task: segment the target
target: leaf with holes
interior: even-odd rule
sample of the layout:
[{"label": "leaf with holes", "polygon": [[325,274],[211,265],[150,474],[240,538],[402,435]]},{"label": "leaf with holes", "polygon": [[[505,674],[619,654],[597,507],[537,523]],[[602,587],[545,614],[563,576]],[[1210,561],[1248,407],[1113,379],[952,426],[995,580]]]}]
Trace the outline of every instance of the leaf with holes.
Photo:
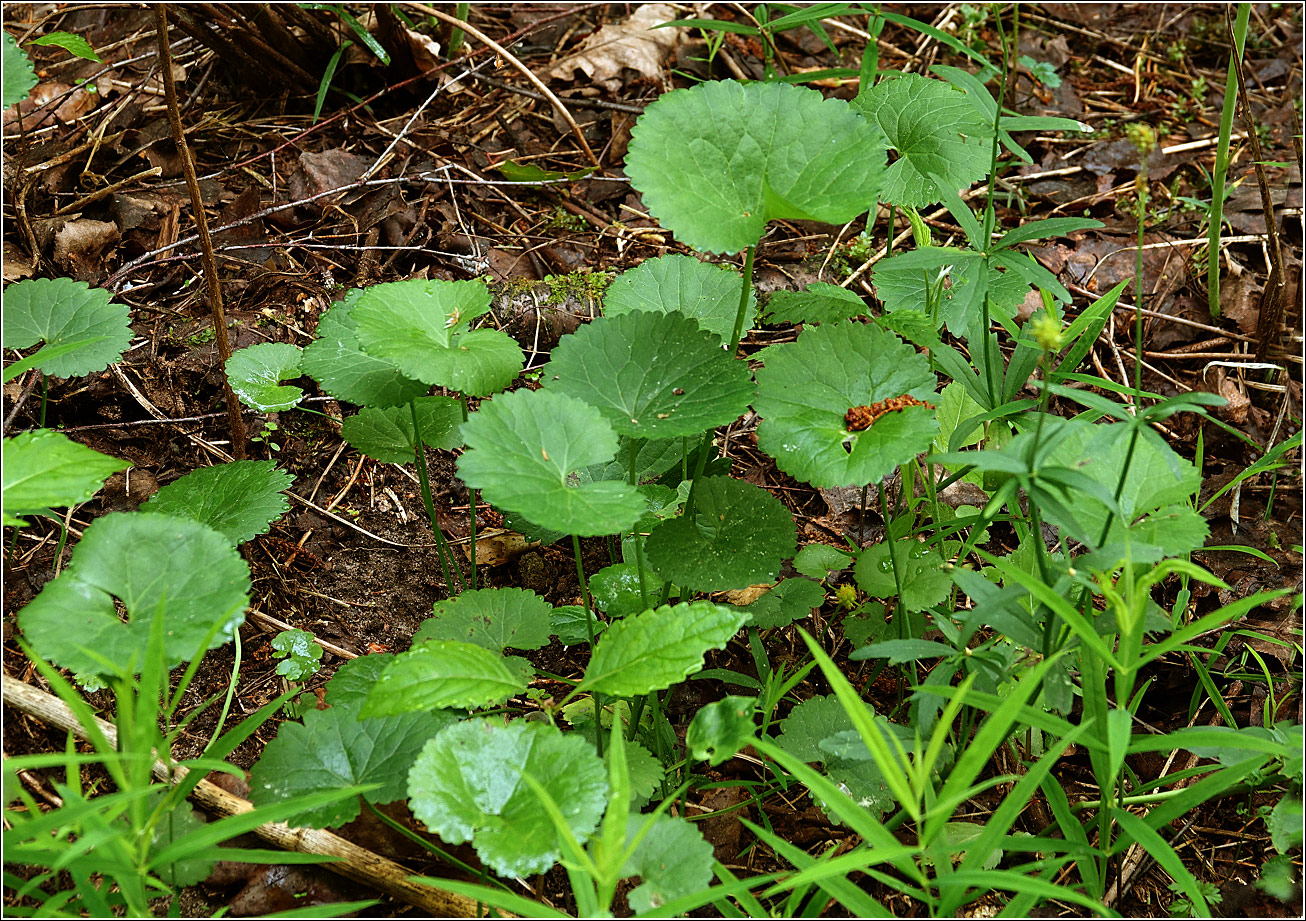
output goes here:
[{"label": "leaf with holes", "polygon": [[902,395],[924,401],[934,394],[935,380],[926,357],[885,330],[869,325],[842,323],[805,329],[796,342],[772,347],[766,367],[757,372],[759,395],[753,406],[763,418],[758,430],[758,446],[776,460],[779,469],[814,486],[827,487],[873,484],[929,447],[937,430],[933,409],[916,405],[885,413],[864,429],[852,430],[846,418],[851,409]]},{"label": "leaf with holes", "polygon": [[[151,620],[159,612],[166,618],[165,653],[169,667],[183,662],[204,648],[213,649],[231,641],[249,603],[249,568],[227,537],[201,523],[172,516],[140,512],[107,515],[88,526],[65,573],[48,584],[19,614],[19,626],[38,654],[84,676],[121,676],[130,662],[139,666],[139,656],[148,643]],[[116,601],[126,609],[126,622],[119,617]]]},{"label": "leaf with holes", "polygon": [[664,606],[624,618],[610,625],[596,647],[579,688],[610,695],[631,697],[670,687],[701,668],[706,650],[722,648],[747,620],[747,615],[721,605],[701,601]]},{"label": "leaf with holes", "polygon": [[[343,420],[340,434],[349,445],[364,454],[385,463],[408,463],[413,461],[416,444],[412,410],[408,404],[382,407],[364,407],[359,413]],[[413,401],[416,407],[423,443],[435,449],[454,450],[462,446],[460,427],[463,420],[461,404],[449,397],[431,396],[418,398]]]},{"label": "leaf with holes", "polygon": [[844,223],[875,205],[885,159],[883,134],[855,113],[845,101],[823,98],[818,92],[782,83],[709,82],[664,94],[644,111],[635,125],[625,163],[626,172],[650,213],[683,242],[702,252],[735,253],[758,243],[768,220],[791,219]]},{"label": "leaf with holes", "polygon": [[305,349],[300,362],[301,369],[315,379],[326,392],[339,399],[359,405],[382,407],[404,404],[426,393],[430,386],[404,375],[395,363],[364,352],[359,344],[353,310],[365,289],[356,289],[349,292],[343,301],[334,305],[321,318],[317,332],[317,339]]},{"label": "leaf with holes", "polygon": [[703,331],[696,322],[678,314],[634,312],[595,321],[559,341],[544,372],[545,389],[578,398],[599,409],[618,433],[634,437],[660,439],[700,435],[702,431],[736,420],[745,410],[755,391],[747,365],[724,353],[713,334]]},{"label": "leaf with holes", "polygon": [[767,304],[766,315],[767,323],[805,323],[809,324],[830,323],[866,315],[868,311],[867,305],[860,296],[837,285],[814,281],[801,291],[778,290],[772,293]]},{"label": "leaf with holes", "polygon": [[796,544],[794,518],[782,503],[765,490],[751,484],[724,477],[703,478],[697,483],[696,506],[692,520],[683,516],[665,521],[652,531],[645,544],[649,564],[664,578],[699,591],[729,590],[773,581],[783,560],[793,555]]},{"label": "leaf with holes", "polygon": [[38,429],[3,439],[3,500],[4,526],[24,526],[21,516],[38,513],[50,508],[75,505],[90,499],[113,473],[131,466],[130,462],[102,454],[71,440],[68,436],[49,430]]},{"label": "leaf with holes", "polygon": [[415,816],[449,845],[471,842],[481,860],[498,874],[508,878],[529,876],[550,869],[561,853],[557,829],[522,774],[528,774],[543,787],[558,806],[571,833],[582,845],[598,824],[607,800],[606,772],[592,745],[578,735],[564,735],[555,726],[521,720],[505,726],[485,720],[469,720],[446,728],[426,744],[408,775],[409,804]]},{"label": "leaf with holes", "polygon": [[490,292],[482,281],[448,281],[413,279],[374,286],[365,290],[352,309],[357,339],[363,351],[393,363],[406,375],[431,385],[447,387],[468,395],[485,396],[507,387],[524,366],[524,352],[507,334],[495,329],[469,330],[469,322],[489,310]]},{"label": "leaf with holes", "polygon": [[120,359],[132,339],[128,307],[112,301],[110,291],[90,288],[86,283],[64,278],[49,279],[24,279],[4,289],[4,308],[0,316],[3,344],[6,349],[25,349],[44,341],[42,350],[5,369],[5,380],[11,379],[20,368],[37,367],[49,375],[60,377],[80,376],[103,370]]},{"label": "leaf with holes", "polygon": [[[713,333],[721,343],[732,335],[742,291],[743,277],[732,269],[703,262],[692,257],[678,254],[669,254],[647,260],[616,277],[604,294],[604,316],[615,316],[634,311],[670,313],[679,312],[697,321],[702,328]],[[751,328],[756,315],[756,294],[750,291],[744,331]]]},{"label": "leaf with holes", "polygon": [[552,606],[534,592],[517,588],[498,588],[468,591],[449,599],[435,602],[433,616],[425,620],[413,638],[414,646],[428,640],[451,640],[474,644],[497,654],[508,648],[520,650],[533,650],[547,644],[551,633]]},{"label": "leaf with holes", "polygon": [[222,533],[234,544],[242,543],[268,531],[272,523],[289,509],[288,501],[283,494],[293,483],[294,477],[279,469],[273,461],[246,461],[224,463],[194,470],[162,488],[142,507],[142,511],[173,515],[198,521]]},{"label": "leaf with holes", "polygon": [[886,202],[918,208],[941,201],[943,196],[930,174],[937,174],[954,192],[986,177],[991,159],[992,125],[984,122],[965,93],[943,82],[913,73],[886,78],[858,95],[851,105],[880,127],[898,156],[885,173],[880,198]]},{"label": "leaf with holes", "polygon": [[644,512],[644,500],[636,488],[620,482],[590,482],[572,486],[570,475],[585,466],[610,460],[617,449],[617,435],[598,410],[578,399],[551,391],[517,390],[485,403],[462,428],[467,450],[458,460],[459,475],[468,486],[481,490],[486,501],[520,514],[542,528],[589,537],[628,530]]}]

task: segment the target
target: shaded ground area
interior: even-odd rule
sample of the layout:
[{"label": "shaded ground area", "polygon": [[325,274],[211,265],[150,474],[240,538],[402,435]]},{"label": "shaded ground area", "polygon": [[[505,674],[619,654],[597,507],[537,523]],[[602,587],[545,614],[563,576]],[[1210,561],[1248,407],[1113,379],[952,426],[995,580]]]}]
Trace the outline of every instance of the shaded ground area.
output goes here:
[{"label": "shaded ground area", "polygon": [[[627,21],[623,5],[510,5],[475,7],[471,18],[559,94],[602,170],[578,181],[515,185],[497,168],[509,160],[563,173],[591,165],[573,129],[511,63],[471,41],[471,57],[447,65],[386,5],[375,7],[376,28],[394,54],[388,67],[359,46],[346,50],[317,120],[312,115],[322,69],[347,32],[300,25],[300,42],[283,42],[306,12],[199,6],[178,10],[173,47],[189,133],[217,243],[233,348],[270,341],[307,345],[323,310],[346,289],[399,278],[494,279],[493,322],[515,337],[538,369],[560,337],[594,315],[610,275],[680,247],[650,219],[619,168],[638,112],[661,93],[703,77],[762,77],[766,52],[754,38],[728,33],[713,56],[697,31],[661,30],[658,41],[586,52],[586,38]],[[1247,58],[1255,130],[1260,133],[1287,270],[1285,310],[1264,312],[1266,218],[1245,143],[1236,142],[1222,261],[1222,316],[1212,319],[1205,302],[1205,203],[1223,96],[1228,44],[1221,8],[1170,4],[1046,4],[1021,12],[1021,68],[1010,83],[1016,112],[1080,118],[1095,130],[1086,137],[1020,135],[1033,164],[1009,163],[996,182],[1003,227],[1044,216],[1094,216],[1106,226],[1031,249],[1077,298],[1090,299],[1134,274],[1136,152],[1123,130],[1138,120],[1157,127],[1161,145],[1147,166],[1150,200],[1145,242],[1144,387],[1165,396],[1198,388],[1227,397],[1220,419],[1264,449],[1299,429],[1301,414],[1300,262],[1302,243],[1300,8],[1255,8]],[[137,506],[158,487],[230,451],[217,359],[187,194],[161,102],[152,15],[142,8],[6,4],[6,28],[18,37],[58,28],[86,36],[106,63],[77,60],[53,48],[32,48],[43,81],[32,101],[6,114],[4,280],[62,274],[108,288],[132,308],[135,340],[120,366],[83,380],[52,380],[44,403],[35,375],[4,386],[8,433],[44,424],[135,465],[69,520],[75,538],[96,515]],[[242,550],[254,574],[254,609],[244,630],[235,712],[248,714],[286,689],[270,656],[270,637],[292,624],[331,644],[317,687],[347,655],[402,650],[446,590],[413,469],[366,459],[342,443],[336,419],[350,412],[303,381],[316,411],[248,416],[252,457],[273,459],[295,477],[290,512]],[[1194,555],[1233,591],[1193,585],[1197,614],[1262,589],[1301,585],[1301,477],[1282,474],[1251,481],[1208,508],[1212,547],[1248,546],[1261,555],[1214,548]],[[806,798],[753,800],[741,791],[764,776],[756,762],[740,757],[704,774],[689,798],[722,862],[742,874],[783,866],[736,821],[740,813],[814,853],[849,838]],[[774,221],[757,252],[759,294],[830,280],[875,300],[867,269],[910,232],[884,210],[870,228]],[[1252,611],[1213,668],[1236,718],[1256,722],[1267,694],[1299,713],[1300,625],[1289,599]],[[1270,850],[1254,798],[1209,804],[1183,833],[1194,865],[1223,891],[1225,914],[1291,914],[1250,886]],[[736,476],[771,489],[797,517],[801,542],[880,539],[884,524],[843,492],[815,490],[784,475],[757,448],[753,413],[718,434]],[[557,606],[579,602],[579,589],[568,549],[497,541],[498,512],[477,509],[486,585],[529,587]],[[44,521],[7,542],[4,581],[6,675],[37,680],[12,639],[14,616],[70,558],[54,558],[59,534]],[[1208,497],[1259,455],[1228,430],[1176,415],[1163,434],[1184,457],[1200,456]],[[786,73],[859,66],[866,16],[826,24],[834,52],[810,29],[778,35],[775,66]],[[899,676],[845,659],[851,650],[832,600],[807,624],[882,712],[895,713],[909,691]],[[917,72],[966,61],[934,39],[891,23],[880,38],[880,68]],[[1178,656],[1156,664],[1158,688],[1139,718],[1163,730],[1187,724],[1194,677]],[[433,489],[444,532],[465,553],[469,499],[448,452],[431,452]],[[972,7],[894,5],[998,59],[992,25]],[[1085,367],[1123,385],[1131,379],[1133,309],[1119,309]],[[1143,860],[1111,906],[1123,914],[1162,916],[1173,897],[1164,874]],[[63,738],[26,717],[6,719],[5,753],[58,749]],[[372,826],[344,831],[433,875],[450,873]],[[207,657],[193,703],[225,693],[235,653],[226,647]],[[681,720],[732,689],[710,679],[684,685],[667,706]],[[552,646],[531,657],[551,674],[580,675],[584,648]],[[191,910],[202,914],[230,903],[243,878],[197,886]],[[790,630],[769,635],[773,663],[802,664],[806,653]],[[709,657],[708,667],[755,673],[743,640]],[[757,327],[741,345],[745,353],[797,336],[795,327]],[[566,877],[558,870],[534,883],[537,895],[567,907]],[[238,749],[233,762],[248,768],[276,729],[273,721]],[[924,214],[937,243],[962,236],[944,209]],[[277,898],[247,891],[233,913],[276,911]],[[1065,758],[1062,781],[1093,780],[1083,753]],[[186,732],[197,753],[214,727],[211,709]],[[589,573],[609,563],[608,543],[584,542]],[[851,99],[856,78],[817,81],[825,93]],[[219,50],[205,25],[220,18],[229,29]],[[914,905],[886,891],[883,903],[907,916]],[[994,527],[995,552],[1013,549],[1013,535]],[[817,672],[796,693],[829,693]],[[740,19],[737,8],[713,5],[711,16]]]}]

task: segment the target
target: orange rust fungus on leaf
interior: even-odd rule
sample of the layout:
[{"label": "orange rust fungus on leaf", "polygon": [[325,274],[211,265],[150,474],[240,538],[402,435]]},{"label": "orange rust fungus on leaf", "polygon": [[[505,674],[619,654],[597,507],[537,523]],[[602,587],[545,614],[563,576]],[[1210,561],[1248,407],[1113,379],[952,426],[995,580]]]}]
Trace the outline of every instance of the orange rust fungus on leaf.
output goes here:
[{"label": "orange rust fungus on leaf", "polygon": [[850,432],[862,431],[868,428],[880,417],[890,412],[903,410],[910,406],[921,406],[931,409],[935,408],[933,404],[918,400],[908,395],[902,395],[875,402],[868,406],[853,406],[845,413],[844,420]]}]

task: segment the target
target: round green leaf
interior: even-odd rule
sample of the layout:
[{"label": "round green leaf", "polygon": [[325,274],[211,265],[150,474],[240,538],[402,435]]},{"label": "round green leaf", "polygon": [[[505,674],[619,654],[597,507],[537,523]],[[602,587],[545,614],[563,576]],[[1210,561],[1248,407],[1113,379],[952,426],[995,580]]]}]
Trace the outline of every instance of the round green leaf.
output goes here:
[{"label": "round green leaf", "polygon": [[[943,561],[938,551],[914,539],[898,540],[894,550],[898,564],[898,577],[901,581],[901,601],[904,608],[912,613],[945,601],[951,588],[952,582],[950,575],[942,569]],[[854,576],[860,589],[873,597],[886,598],[897,595],[898,591],[888,542],[881,542],[866,548],[859,557],[854,569]]]},{"label": "round green leaf", "polygon": [[[670,254],[645,261],[615,278],[604,295],[604,316],[615,316],[632,311],[679,312],[696,320],[702,328],[715,334],[719,342],[724,342],[732,335],[741,294],[742,276],[732,269],[708,263],[681,254]],[[756,314],[756,293],[750,291],[744,331],[750,329]]]},{"label": "round green leaf", "polygon": [[757,243],[768,220],[803,219],[834,223],[849,221],[875,204],[885,160],[883,135],[841,100],[823,98],[818,92],[782,83],[715,81],[661,95],[637,120],[625,162],[626,172],[651,214],[685,243],[703,252],[737,252]]},{"label": "round green leaf", "polygon": [[628,902],[632,910],[641,915],[657,915],[660,907],[681,897],[706,890],[712,881],[713,845],[705,839],[697,824],[676,816],[662,815],[653,820],[651,828],[644,830],[649,817],[644,815],[630,815],[627,820],[626,841],[630,844],[638,835],[642,837],[621,869],[621,876],[639,876],[642,883],[628,893]]},{"label": "round green leaf", "polygon": [[339,399],[359,405],[380,407],[404,404],[426,393],[430,386],[405,376],[394,363],[363,352],[358,342],[352,310],[365,289],[355,289],[347,294],[343,302],[335,304],[320,320],[317,332],[318,338],[305,349],[300,362],[301,369],[315,379],[326,392]]},{"label": "round green leaf", "polygon": [[[411,408],[407,403],[398,406],[367,407],[342,422],[341,433],[344,440],[361,453],[386,463],[407,463],[413,461],[416,444]],[[431,447],[446,450],[453,450],[461,446],[462,407],[456,400],[446,397],[432,396],[415,398],[423,443]]]},{"label": "round green leaf", "polygon": [[414,645],[430,640],[453,640],[475,644],[497,654],[505,649],[532,650],[547,644],[552,631],[551,624],[552,606],[534,592],[517,588],[498,588],[467,591],[453,598],[435,602],[432,617],[423,622],[413,639]]},{"label": "round green leaf", "polygon": [[43,340],[47,351],[58,354],[34,363],[48,374],[59,377],[73,377],[100,371],[119,360],[131,341],[128,307],[112,302],[110,291],[90,288],[86,283],[64,278],[49,279],[26,279],[4,289],[4,308],[0,318],[4,348],[25,349]]},{"label": "round green leaf", "polygon": [[881,128],[899,157],[886,171],[880,196],[884,201],[919,208],[942,200],[942,195],[930,175],[938,175],[956,192],[987,176],[991,160],[993,127],[980,116],[964,92],[946,83],[917,74],[904,74],[884,79],[854,100],[852,105]]},{"label": "round green leaf", "polygon": [[808,617],[814,609],[818,608],[825,602],[825,592],[819,583],[803,578],[790,578],[783,580],[746,606],[740,607],[751,616],[751,624],[759,629],[768,629],[783,626]]},{"label": "round green leaf", "polygon": [[550,725],[520,720],[505,726],[486,720],[471,720],[448,727],[427,743],[410,770],[408,790],[413,815],[450,845],[471,841],[480,859],[502,877],[529,876],[550,869],[561,853],[557,830],[533,789],[521,777],[528,773],[556,802],[572,834],[582,845],[596,827],[604,809],[608,791],[605,770],[592,745],[578,735],[566,736]]},{"label": "round green leaf", "polygon": [[521,674],[498,655],[472,643],[449,641],[427,641],[390,661],[377,680],[360,713],[364,717],[379,717],[414,711],[459,707],[479,707],[501,701],[525,688]]},{"label": "round green leaf", "polygon": [[728,696],[720,700],[702,707],[696,714],[688,728],[685,742],[695,760],[707,760],[714,767],[733,757],[741,749],[753,743],[756,733],[755,717],[758,700],[754,697]]},{"label": "round green leaf", "polygon": [[696,322],[680,314],[634,312],[595,321],[559,342],[545,371],[546,389],[576,397],[598,408],[618,433],[641,438],[664,439],[694,435],[736,419],[745,411],[754,391],[748,366],[723,352],[714,335],[701,329]]},{"label": "round green leaf", "polygon": [[72,440],[62,433],[38,429],[4,439],[2,460],[4,525],[22,525],[21,515],[39,512],[47,508],[72,505],[89,500],[113,473],[131,466],[130,462],[99,453]]},{"label": "round green leaf", "polygon": [[757,373],[760,394],[753,406],[763,418],[758,430],[758,446],[776,460],[781,470],[816,487],[863,485],[879,481],[897,466],[928,450],[937,428],[933,410],[919,405],[883,414],[864,430],[851,432],[844,416],[853,408],[904,395],[924,401],[931,397],[936,383],[926,357],[890,333],[872,325],[844,323],[805,329],[796,342],[771,347],[766,366]]},{"label": "round green leaf", "polygon": [[683,516],[665,521],[652,531],[645,546],[649,564],[664,578],[699,591],[722,591],[773,581],[783,560],[793,555],[796,544],[793,516],[779,501],[758,486],[725,477],[702,478],[698,483],[693,521]]},{"label": "round green leaf", "polygon": [[291,379],[301,376],[300,362],[301,350],[295,346],[283,343],[261,343],[234,352],[226,363],[226,373],[232,389],[243,403],[260,412],[273,412],[293,408],[303,399],[303,391],[297,387],[278,384],[282,379]]},{"label": "round green leaf", "polygon": [[188,518],[203,523],[223,534],[234,544],[242,543],[268,531],[272,522],[285,513],[290,505],[282,492],[292,485],[294,477],[277,468],[274,461],[246,461],[224,463],[194,470],[162,488],[142,507],[143,511]]},{"label": "round green leaf", "polygon": [[664,606],[626,617],[610,625],[596,647],[579,688],[617,696],[631,697],[670,687],[701,668],[705,650],[723,648],[746,621],[748,616],[735,609],[703,601]]},{"label": "round green leaf", "polygon": [[595,536],[628,530],[644,512],[644,499],[634,487],[618,482],[590,482],[573,486],[570,475],[585,466],[610,460],[617,450],[617,435],[598,410],[578,399],[557,392],[518,390],[485,403],[462,428],[467,450],[458,460],[459,475],[468,486],[481,490],[486,500],[508,511],[515,512],[542,527],[568,534]]},{"label": "round green leaf", "polygon": [[[646,610],[648,606],[644,603],[640,585],[639,568],[633,564],[624,563],[607,566],[589,578],[588,585],[596,607],[612,618],[621,617]],[[661,588],[660,583],[654,584],[655,577],[646,572],[645,591],[652,592]]]},{"label": "round green leaf", "polygon": [[4,32],[2,53],[3,91],[0,101],[0,107],[6,108],[25,99],[36,85],[38,81],[31,61],[18,45],[16,40],[9,32]]},{"label": "round green leaf", "polygon": [[799,573],[823,581],[830,573],[846,568],[850,561],[848,553],[832,546],[820,543],[814,543],[803,546],[794,559],[794,567]]},{"label": "round green leaf", "polygon": [[[203,524],[175,517],[144,512],[106,515],[87,528],[68,568],[19,613],[19,624],[36,653],[82,675],[118,675],[129,661],[137,661],[147,646],[152,618],[158,611],[166,620],[165,653],[169,667],[230,641],[244,617],[250,585],[248,566],[225,536]],[[115,608],[115,598],[126,608],[126,623]]]},{"label": "round green leaf", "polygon": [[524,355],[518,345],[501,330],[468,330],[469,321],[489,310],[490,293],[482,281],[447,281],[415,279],[373,286],[363,291],[352,311],[357,339],[364,352],[394,363],[405,375],[429,384],[451,388],[468,395],[485,396],[507,387],[524,366]]}]

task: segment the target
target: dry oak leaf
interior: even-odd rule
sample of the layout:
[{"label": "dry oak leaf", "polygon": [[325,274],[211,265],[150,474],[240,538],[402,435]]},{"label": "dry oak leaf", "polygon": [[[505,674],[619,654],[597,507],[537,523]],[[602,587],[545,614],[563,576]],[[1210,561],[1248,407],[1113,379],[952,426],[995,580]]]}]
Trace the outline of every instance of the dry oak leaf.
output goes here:
[{"label": "dry oak leaf", "polygon": [[594,83],[614,94],[622,89],[621,70],[628,68],[651,80],[660,78],[666,61],[681,38],[681,29],[653,29],[655,25],[675,20],[677,11],[670,5],[654,3],[638,7],[632,16],[624,22],[606,25],[584,40],[579,51],[562,59],[550,69],[550,75],[556,79],[570,80],[575,78],[575,71],[579,69]]}]

